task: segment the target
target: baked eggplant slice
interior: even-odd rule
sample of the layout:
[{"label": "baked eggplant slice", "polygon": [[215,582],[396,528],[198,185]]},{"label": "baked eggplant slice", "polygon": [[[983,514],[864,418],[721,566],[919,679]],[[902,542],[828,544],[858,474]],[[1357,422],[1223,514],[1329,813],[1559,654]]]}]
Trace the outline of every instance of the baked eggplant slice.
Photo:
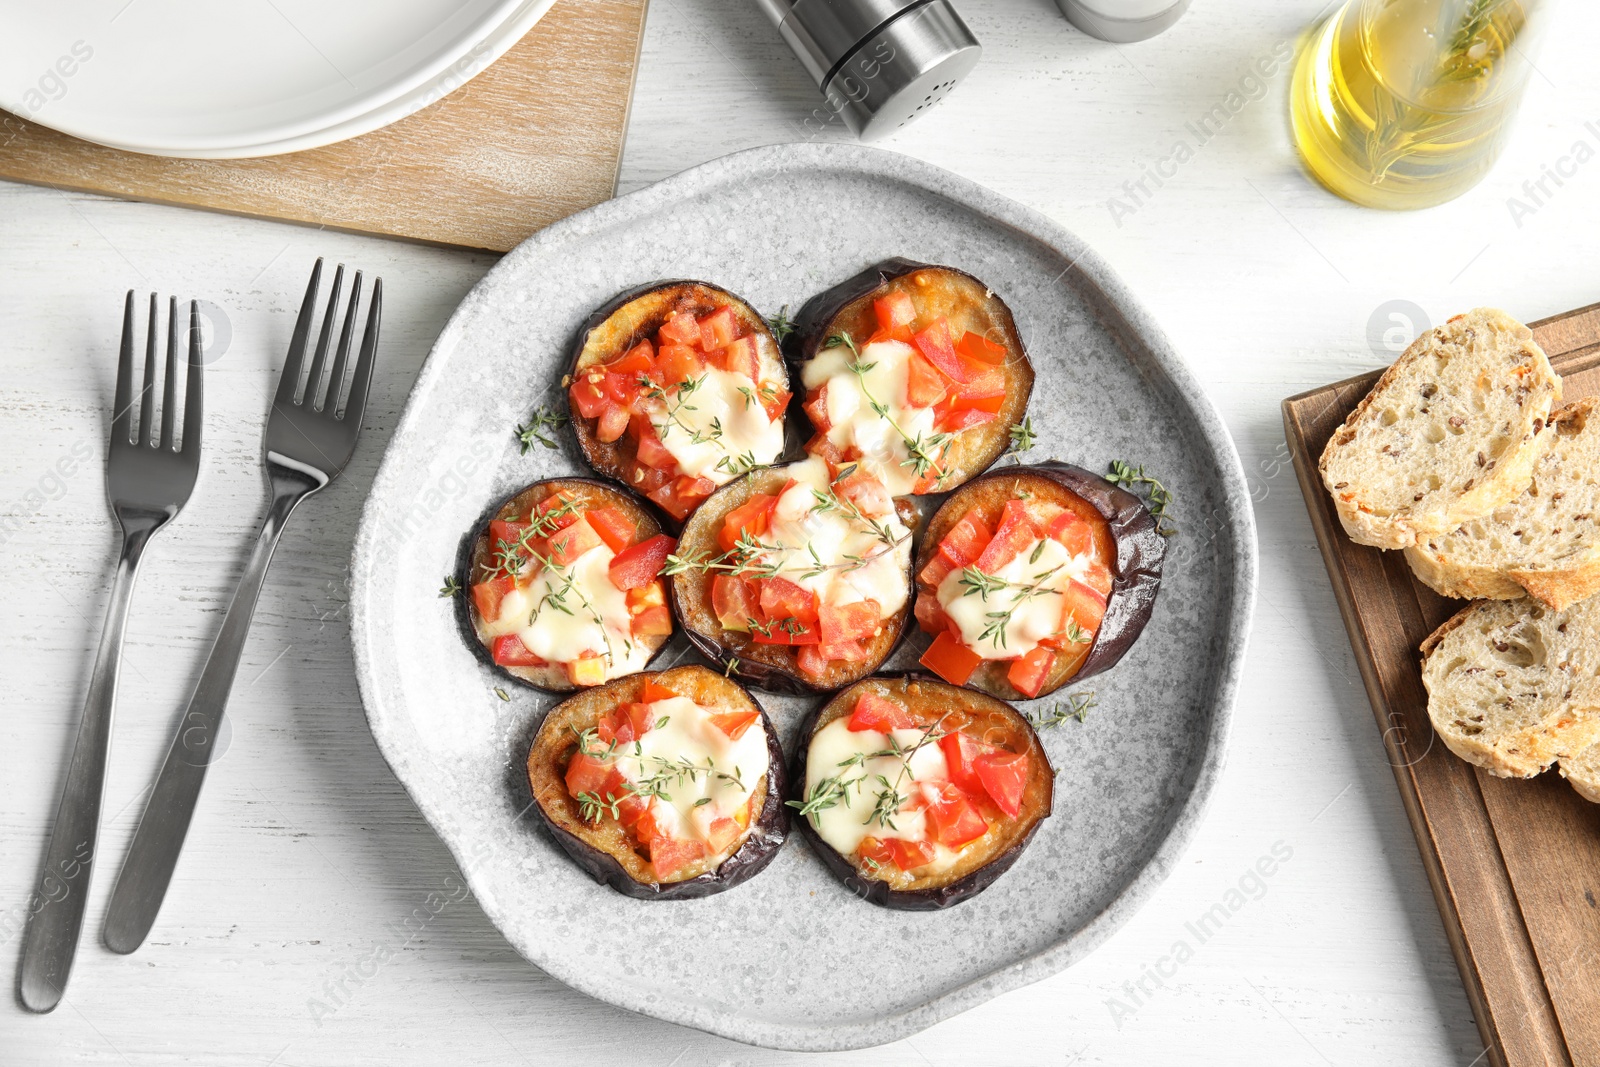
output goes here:
[{"label": "baked eggplant slice", "polygon": [[778,344],[762,317],[732,293],[700,281],[677,280],[654,283],[623,293],[595,312],[578,332],[566,385],[576,437],[586,460],[599,473],[647,497],[679,523],[719,486],[753,468],[775,462],[784,451],[784,413],[790,399],[789,375]]},{"label": "baked eggplant slice", "polygon": [[629,676],[569,698],[549,711],[530,748],[527,764],[528,781],[537,812],[560,845],[591,877],[630,897],[660,900],[698,898],[724,891],[758,874],[776,856],[788,832],[782,750],[772,723],[744,687],[702,666],[690,666]]},{"label": "baked eggplant slice", "polygon": [[547,691],[562,692],[588,687],[643,670],[673,632],[660,571],[677,542],[663,532],[653,512],[636,497],[592,478],[562,478],[532,484],[495,510],[473,537],[466,566],[469,596],[462,598],[467,634],[490,661],[516,679]]},{"label": "baked eggplant slice", "polygon": [[918,557],[916,616],[922,630],[935,636],[920,662],[948,682],[972,686],[1004,700],[1048,695],[1071,679],[1090,676],[1113,666],[1137,639],[1151,615],[1158,592],[1167,540],[1141,498],[1086,470],[1061,462],[992,470],[951,495],[932,517]]},{"label": "baked eggplant slice", "polygon": [[852,463],[835,473],[817,456],[798,463],[755,471],[719,490],[696,511],[684,528],[678,550],[665,567],[675,616],[693,644],[710,659],[729,666],[731,674],[767,689],[796,692],[832,691],[871,673],[889,657],[903,635],[911,611],[910,583],[914,510],[908,501],[892,499],[882,484]]},{"label": "baked eggplant slice", "polygon": [[805,448],[837,465],[856,461],[897,495],[951,491],[991,465],[1008,446],[1011,429],[1024,418],[1034,380],[1033,369],[1008,307],[983,282],[957,269],[891,258],[813,298],[800,311],[789,345],[805,395],[804,410],[816,431]]},{"label": "baked eggplant slice", "polygon": [[957,688],[920,674],[870,677],[837,694],[804,724],[795,760],[793,800],[804,831],[826,864],[858,895],[871,903],[902,910],[935,910],[979,894],[1014,864],[1052,808],[1054,772],[1029,722],[1005,702],[973,690]]}]

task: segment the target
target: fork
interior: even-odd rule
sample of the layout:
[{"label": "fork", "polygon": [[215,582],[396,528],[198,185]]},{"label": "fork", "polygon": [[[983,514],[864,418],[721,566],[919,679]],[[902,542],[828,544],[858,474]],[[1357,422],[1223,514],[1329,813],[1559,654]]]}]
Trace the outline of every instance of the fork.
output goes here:
[{"label": "fork", "polygon": [[51,1012],[61,1000],[70,973],[82,925],[99,826],[125,626],[142,555],[151,537],[177,515],[192,493],[199,467],[203,405],[198,303],[191,301],[182,440],[175,442],[178,316],[177,299],[170,298],[160,441],[153,440],[159,314],[156,294],[151,299],[137,435],[132,420],[134,368],[135,298],[131,289],[126,296],[107,468],[107,494],[122,531],[122,548],[84,710],[35,897],[35,912],[28,927],[19,979],[19,995],[25,1007],[36,1012]]},{"label": "fork", "polygon": [[356,272],[333,363],[324,391],[324,374],[344,277],[343,264],[336,269],[312,364],[301,391],[302,369],[317,302],[323,263],[316,261],[293,334],[265,432],[264,464],[274,497],[257,542],[152,791],[111,898],[105,928],[105,945],[117,953],[133,953],[145,939],[158,913],[178,859],[206,773],[266,573],[287,520],[301,501],[326,486],[342,472],[353,454],[372,377],[382,309],[382,279],[375,280],[360,348],[342,410],[339,403],[361,294],[362,273]]}]

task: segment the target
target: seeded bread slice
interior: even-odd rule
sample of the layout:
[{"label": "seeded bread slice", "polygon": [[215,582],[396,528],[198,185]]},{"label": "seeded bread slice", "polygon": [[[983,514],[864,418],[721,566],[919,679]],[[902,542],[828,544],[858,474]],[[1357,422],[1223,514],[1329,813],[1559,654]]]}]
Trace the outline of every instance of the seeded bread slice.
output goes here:
[{"label": "seeded bread slice", "polygon": [[1534,464],[1550,445],[1549,415],[1561,397],[1561,383],[1527,327],[1499,310],[1478,309],[1455,318],[1415,340],[1332,436],[1318,466],[1347,534],[1358,543],[1385,549],[1401,549],[1485,516],[1512,500],[1530,484]]},{"label": "seeded bread slice", "polygon": [[1561,774],[1583,798],[1593,803],[1600,803],[1600,743],[1596,743],[1581,751],[1575,756],[1562,758],[1559,762],[1559,769]]},{"label": "seeded bread slice", "polygon": [[1470,521],[1448,534],[1431,537],[1404,550],[1416,576],[1443,595],[1464,598],[1514,599],[1527,593],[1556,610],[1600,592],[1600,416],[1590,417],[1597,398],[1587,398],[1552,413],[1551,422],[1555,432],[1552,447],[1535,465],[1532,483],[1521,495],[1486,518]]},{"label": "seeded bread slice", "polygon": [[1525,598],[1518,601],[1477,601],[1450,619],[1422,644],[1422,677],[1429,694],[1428,712],[1436,731],[1452,752],[1500,777],[1532,777],[1560,758],[1572,757],[1600,739],[1600,600],[1584,601],[1558,612]]}]

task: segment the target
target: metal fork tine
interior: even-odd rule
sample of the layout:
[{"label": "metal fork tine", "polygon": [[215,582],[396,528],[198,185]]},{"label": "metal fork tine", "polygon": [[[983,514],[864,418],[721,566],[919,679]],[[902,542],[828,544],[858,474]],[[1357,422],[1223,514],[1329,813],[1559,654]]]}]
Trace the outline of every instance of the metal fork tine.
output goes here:
[{"label": "metal fork tine", "polygon": [[354,275],[351,294],[340,335],[336,356],[330,376],[325,411],[331,417],[335,417],[341,397],[351,344],[355,320],[362,292],[363,274],[358,270]]},{"label": "metal fork tine", "polygon": [[383,285],[381,277],[375,279],[365,328],[359,355],[352,378],[343,419],[347,422],[353,421],[358,431],[363,416],[373,372],[381,321]]},{"label": "metal fork tine", "polygon": [[322,407],[322,381],[333,329],[337,316],[343,280],[344,267],[341,263],[336,270],[313,361],[306,385],[304,404],[313,411],[320,411]]},{"label": "metal fork tine", "polygon": [[136,443],[141,446],[148,445],[152,437],[154,398],[154,384],[156,372],[156,355],[158,343],[158,299],[156,293],[151,293],[146,354],[140,402],[140,420],[139,433]]},{"label": "metal fork tine", "polygon": [[314,267],[292,335],[287,359],[283,369],[275,399],[277,405],[284,408],[295,405],[299,386],[299,381],[312,320],[314,315],[323,260],[319,257]]},{"label": "metal fork tine", "polygon": [[203,416],[203,358],[198,301],[191,301],[187,377],[182,445],[183,454],[198,462]]},{"label": "metal fork tine", "polygon": [[115,392],[112,426],[112,440],[127,445],[132,439],[131,409],[133,401],[134,291],[130,289],[126,295],[124,316]]},{"label": "metal fork tine", "polygon": [[177,305],[175,297],[170,297],[169,309],[166,364],[163,388],[162,419],[160,446],[164,451],[172,451],[174,442],[175,424],[177,361],[177,338],[178,332]]}]

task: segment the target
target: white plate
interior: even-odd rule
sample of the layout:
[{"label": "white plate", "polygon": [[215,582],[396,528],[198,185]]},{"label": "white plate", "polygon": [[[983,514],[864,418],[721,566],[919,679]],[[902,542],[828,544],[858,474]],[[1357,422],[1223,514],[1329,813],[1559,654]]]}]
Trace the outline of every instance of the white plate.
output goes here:
[{"label": "white plate", "polygon": [[33,5],[3,0],[0,17],[9,25],[0,38],[0,68],[9,74],[0,88],[0,108],[91,142],[152,154],[212,158],[269,155],[332,143],[396,121],[453,90],[513,45],[545,12],[553,0],[371,0],[319,6],[307,0],[262,0],[242,5],[209,4],[194,0],[122,0],[100,4]]},{"label": "white plate", "polygon": [[[352,557],[351,638],[371,732],[396,775],[457,858],[482,909],[527,959],[580,990],[626,1008],[757,1044],[818,1051],[889,1041],[1078,960],[1131,915],[1176,862],[1217,776],[1245,646],[1255,582],[1254,526],[1242,470],[1223,423],[1149,317],[1092,250],[1044,217],[928,164],[860,146],[807,144],[754,149],[702,166],[551,225],[509,253],[461,303],[422,369],[371,490]],[[454,603],[437,592],[486,509],[531,481],[584,471],[569,430],[558,449],[519,453],[513,427],[541,403],[564,407],[559,383],[573,334],[593,308],[629,287],[661,278],[701,278],[727,287],[769,315],[894,254],[971,270],[1008,301],[1038,372],[1030,409],[1040,440],[1029,459],[1061,458],[1103,471],[1114,457],[1145,464],[1175,491],[1178,527],[1152,620],[1124,660],[1090,682],[1100,703],[1084,722],[1044,731],[1041,739],[1057,770],[1055,810],[1015,866],[984,893],[938,914],[885,911],[854,898],[795,833],[768,869],[737,889],[698,901],[633,901],[591,881],[528,815],[525,753],[543,712],[556,702],[484,666],[462,640]],[[791,757],[799,720],[818,700],[758,693]],[[888,667],[910,666],[927,637],[913,634]],[[662,652],[658,667],[689,660],[681,634]]]}]

